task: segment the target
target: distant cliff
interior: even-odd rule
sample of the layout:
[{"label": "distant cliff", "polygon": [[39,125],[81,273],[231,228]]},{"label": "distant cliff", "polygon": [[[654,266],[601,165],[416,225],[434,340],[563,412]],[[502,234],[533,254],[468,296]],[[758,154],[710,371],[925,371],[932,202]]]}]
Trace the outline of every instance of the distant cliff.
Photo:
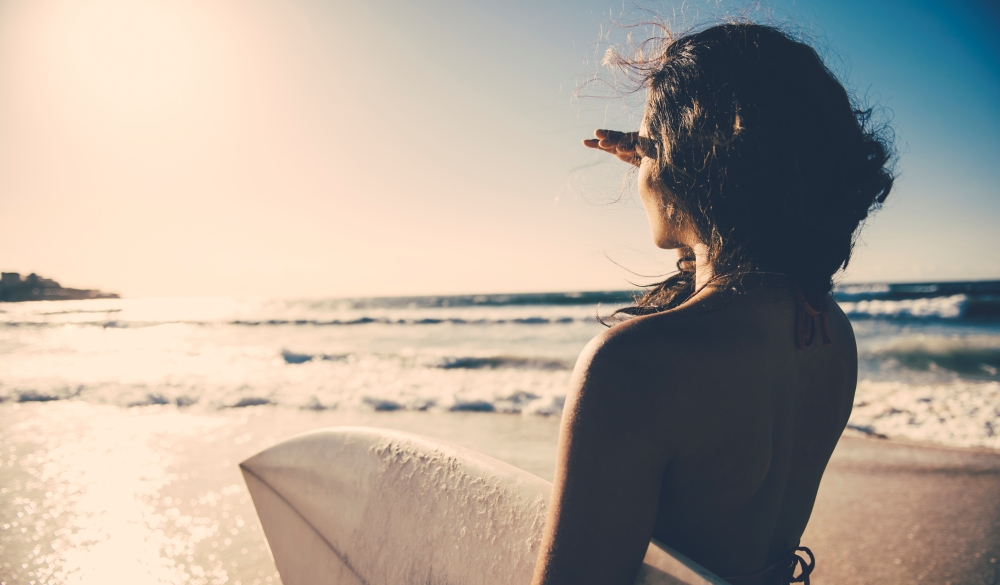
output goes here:
[{"label": "distant cliff", "polygon": [[0,273],[0,302],[12,302],[46,300],[79,300],[88,299],[119,298],[119,295],[95,290],[64,288],[56,281],[40,277],[33,273],[22,279],[19,273],[5,273]]}]

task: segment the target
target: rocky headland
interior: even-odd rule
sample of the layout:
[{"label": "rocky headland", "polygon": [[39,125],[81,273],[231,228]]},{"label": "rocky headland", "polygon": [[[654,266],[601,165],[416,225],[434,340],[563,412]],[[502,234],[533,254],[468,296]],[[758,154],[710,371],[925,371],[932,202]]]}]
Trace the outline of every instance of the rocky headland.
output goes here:
[{"label": "rocky headland", "polygon": [[0,273],[0,302],[14,302],[48,300],[74,300],[120,298],[118,294],[103,292],[98,290],[65,288],[53,280],[41,277],[34,273],[23,278],[19,273],[13,272]]}]

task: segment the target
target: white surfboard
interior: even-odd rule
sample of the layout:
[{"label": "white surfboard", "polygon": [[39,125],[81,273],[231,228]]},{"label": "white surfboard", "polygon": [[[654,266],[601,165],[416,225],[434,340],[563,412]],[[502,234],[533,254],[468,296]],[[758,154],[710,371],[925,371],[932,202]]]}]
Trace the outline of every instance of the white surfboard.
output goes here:
[{"label": "white surfboard", "polygon": [[[246,460],[240,465],[284,585],[451,585],[528,585],[532,578],[552,485],[536,476],[479,453],[438,441],[397,431],[355,427],[339,427],[307,433],[274,446]],[[653,541],[635,583],[645,585],[726,585],[725,581],[676,552]]]}]

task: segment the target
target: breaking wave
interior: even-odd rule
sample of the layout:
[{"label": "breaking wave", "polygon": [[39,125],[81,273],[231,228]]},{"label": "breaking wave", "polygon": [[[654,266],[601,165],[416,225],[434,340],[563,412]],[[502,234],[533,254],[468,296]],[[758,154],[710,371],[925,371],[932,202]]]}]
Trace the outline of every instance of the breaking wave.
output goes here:
[{"label": "breaking wave", "polygon": [[[178,409],[214,413],[287,408],[320,411],[429,411],[451,413],[560,414],[574,362],[587,341],[605,329],[595,318],[633,300],[634,292],[319,300],[315,301],[222,299],[117,299],[4,304],[0,313],[0,400],[5,408],[49,408],[36,403],[71,400],[138,409]],[[1000,282],[840,286],[834,294],[853,322],[860,353],[858,399],[849,429],[874,436],[903,437],[955,445],[1000,446]]]},{"label": "breaking wave", "polygon": [[946,385],[909,384],[897,381],[875,382],[863,380],[858,385],[855,404],[848,427],[872,436],[908,439],[957,446],[1000,449],[1000,382],[956,382]]},{"label": "breaking wave", "polygon": [[852,318],[901,319],[961,319],[1000,318],[1000,281],[978,281],[974,282],[954,282],[899,284],[870,284],[838,286],[833,295],[847,314]]},{"label": "breaking wave", "polygon": [[1000,371],[1000,338],[993,336],[945,337],[916,335],[898,339],[871,352],[871,357],[889,366],[896,366],[915,371],[941,371],[954,373],[967,377],[976,377],[997,378]]},{"label": "breaking wave", "polygon": [[987,318],[1000,317],[1000,297],[974,298],[964,294],[957,294],[952,296],[893,300],[876,299],[852,301],[840,299],[839,304],[846,314],[853,319],[942,319]]},{"label": "breaking wave", "polygon": [[572,369],[572,364],[564,360],[510,356],[499,356],[495,357],[468,357],[446,358],[436,366],[442,369],[482,369],[515,368],[547,370],[567,370]]},{"label": "breaking wave", "polygon": [[[488,318],[436,317],[412,318],[400,318],[364,316],[347,319],[241,319],[219,322],[191,320],[148,321],[110,320],[80,320],[68,322],[45,320],[12,320],[0,321],[0,326],[17,327],[57,327],[67,325],[107,328],[130,328],[134,329],[164,325],[212,326],[223,325],[261,327],[274,326],[302,326],[315,327],[338,326],[354,326],[371,324],[394,325],[499,325],[506,324],[529,325],[566,324],[577,322],[590,323],[599,323],[596,313],[592,316],[571,315],[557,316],[520,316]],[[79,315],[78,311],[77,312],[47,313],[42,316],[61,315]]]},{"label": "breaking wave", "polygon": [[286,364],[297,365],[311,362],[355,360],[363,360],[369,357],[375,357],[389,361],[396,361],[418,366],[431,367],[444,370],[477,370],[514,369],[560,371],[571,370],[574,362],[554,358],[511,356],[507,355],[495,356],[478,356],[436,357],[424,356],[419,358],[396,355],[379,356],[367,356],[363,354],[342,354],[308,353],[296,352],[284,349],[280,354]]}]

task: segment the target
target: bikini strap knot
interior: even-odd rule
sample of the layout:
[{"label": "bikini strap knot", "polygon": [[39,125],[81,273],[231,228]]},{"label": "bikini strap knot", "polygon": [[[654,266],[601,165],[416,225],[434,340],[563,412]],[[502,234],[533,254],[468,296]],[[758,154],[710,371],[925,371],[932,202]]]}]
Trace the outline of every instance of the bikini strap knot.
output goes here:
[{"label": "bikini strap knot", "polygon": [[[794,583],[802,583],[806,585],[810,585],[810,576],[815,567],[815,557],[808,547],[798,547],[787,552],[776,562],[755,573],[742,575],[723,577],[723,579],[731,583],[736,583],[754,581],[765,579],[768,585],[788,585]],[[808,558],[800,556],[800,552],[805,554]]]},{"label": "bikini strap knot", "polygon": [[[782,581],[789,583],[802,583],[805,585],[810,585],[810,575],[815,567],[815,557],[809,548],[805,547],[798,547],[790,552],[789,565],[787,571],[787,581]],[[808,560],[799,554],[800,552],[807,555]],[[797,569],[799,572],[799,576],[794,575]]]},{"label": "bikini strap knot", "polygon": [[797,347],[802,348],[811,347],[816,335],[816,321],[819,320],[819,327],[824,345],[832,345],[832,340],[829,333],[829,324],[824,300],[820,302],[824,303],[819,310],[812,307],[805,298],[797,283],[793,283],[793,289],[796,299],[795,331]]}]

